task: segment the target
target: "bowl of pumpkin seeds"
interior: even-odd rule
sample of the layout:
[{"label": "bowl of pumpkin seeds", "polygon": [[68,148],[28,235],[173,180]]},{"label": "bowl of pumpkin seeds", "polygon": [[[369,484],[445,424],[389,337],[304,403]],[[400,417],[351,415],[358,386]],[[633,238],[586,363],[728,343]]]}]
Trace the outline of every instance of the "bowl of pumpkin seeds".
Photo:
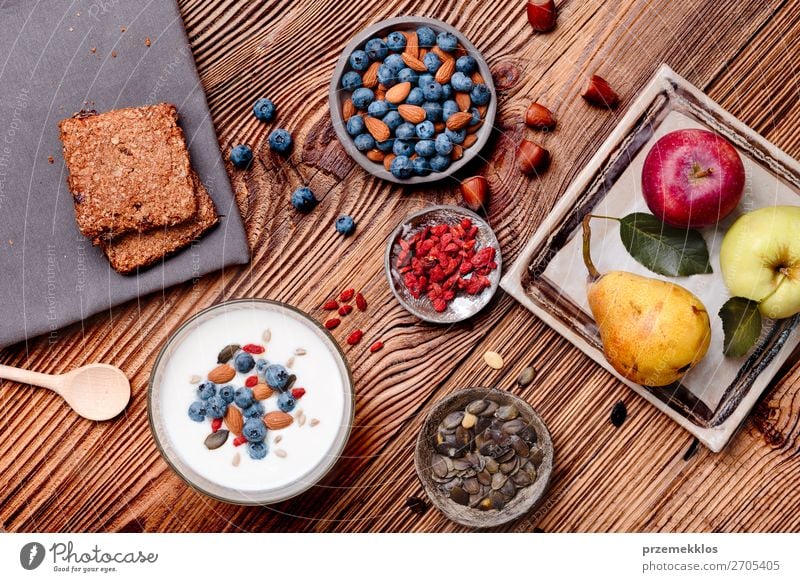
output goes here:
[{"label": "bowl of pumpkin seeds", "polygon": [[415,454],[415,467],[420,480],[431,502],[451,520],[462,525],[478,528],[494,527],[516,520],[530,512],[545,497],[553,470],[554,452],[551,436],[543,420],[527,402],[503,390],[477,387],[458,390],[437,403],[427,417],[418,437]]}]

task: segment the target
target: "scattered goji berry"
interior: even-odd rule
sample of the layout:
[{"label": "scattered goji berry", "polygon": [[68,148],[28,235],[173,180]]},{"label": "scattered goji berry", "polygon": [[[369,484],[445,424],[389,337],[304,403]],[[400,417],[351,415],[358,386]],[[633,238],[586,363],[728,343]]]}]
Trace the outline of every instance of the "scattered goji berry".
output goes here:
[{"label": "scattered goji berry", "polygon": [[328,320],[324,323],[325,328],[329,330],[331,330],[337,327],[341,322],[341,320],[337,318],[333,318]]},{"label": "scattered goji berry", "polygon": [[383,342],[379,341],[377,341],[370,347],[369,352],[374,353],[382,349],[384,346]]},{"label": "scattered goji berry", "polygon": [[302,398],[302,397],[306,392],[307,391],[303,388],[299,387],[297,388],[293,388],[291,391],[293,398],[298,399]]},{"label": "scattered goji berry", "polygon": [[340,301],[347,302],[351,300],[355,294],[355,289],[350,288],[342,292],[339,297]]},{"label": "scattered goji berry", "polygon": [[240,435],[233,440],[233,445],[237,447],[247,442],[247,440],[244,436]]},{"label": "scattered goji berry", "polygon": [[353,310],[353,306],[348,304],[349,305],[343,305],[339,308],[338,313],[341,316],[346,316],[350,314]]},{"label": "scattered goji berry", "polygon": [[347,343],[350,345],[355,345],[359,343],[363,336],[363,332],[360,330],[354,330],[347,339]]},{"label": "scattered goji berry", "polygon": [[251,388],[258,384],[258,377],[254,375],[247,377],[245,381],[245,386]]},{"label": "scattered goji berry", "polygon": [[356,304],[359,310],[363,312],[367,310],[367,304],[366,300],[360,291],[356,296]]},{"label": "scattered goji berry", "polygon": [[245,351],[252,354],[261,354],[265,352],[265,348],[262,346],[254,344],[246,344],[241,348]]},{"label": "scattered goji berry", "polygon": [[217,432],[221,427],[223,422],[222,418],[216,418],[212,420],[211,425],[212,432]]},{"label": "scattered goji berry", "polygon": [[338,302],[335,300],[330,300],[323,304],[322,309],[327,310],[336,310],[340,307],[339,306]]}]

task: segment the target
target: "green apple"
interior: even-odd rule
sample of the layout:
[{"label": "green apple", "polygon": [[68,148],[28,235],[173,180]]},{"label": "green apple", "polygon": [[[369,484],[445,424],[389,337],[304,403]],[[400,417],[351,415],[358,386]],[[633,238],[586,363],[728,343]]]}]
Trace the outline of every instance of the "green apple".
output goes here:
[{"label": "green apple", "polygon": [[745,214],[736,221],[724,237],[720,253],[720,261],[724,280],[732,296],[738,296],[760,302],[760,310],[763,316],[776,319],[786,318],[800,312],[800,207],[790,206],[777,206],[764,208]]}]

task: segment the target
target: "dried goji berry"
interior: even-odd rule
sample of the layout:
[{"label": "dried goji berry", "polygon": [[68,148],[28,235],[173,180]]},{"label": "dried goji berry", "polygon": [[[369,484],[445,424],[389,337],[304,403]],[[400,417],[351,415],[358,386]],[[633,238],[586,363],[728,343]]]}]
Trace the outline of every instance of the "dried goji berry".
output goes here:
[{"label": "dried goji berry", "polygon": [[322,309],[327,310],[336,310],[340,307],[339,306],[338,302],[335,300],[330,300],[323,304]]},{"label": "dried goji berry", "polygon": [[382,349],[384,345],[382,341],[376,341],[369,349],[370,353],[374,353]]},{"label": "dried goji berry", "polygon": [[216,418],[212,420],[211,425],[212,432],[217,432],[221,427],[223,422],[222,418]]},{"label": "dried goji berry", "polygon": [[354,330],[347,339],[347,343],[350,345],[355,345],[359,343],[363,336],[363,332],[360,330]]},{"label": "dried goji berry", "polygon": [[366,311],[367,307],[367,303],[364,297],[360,292],[356,296],[356,304],[359,310],[362,311]]},{"label": "dried goji berry", "polygon": [[246,344],[241,348],[246,352],[253,354],[261,354],[265,352],[265,348],[262,346],[254,344]]},{"label": "dried goji berry", "polygon": [[350,314],[353,310],[353,306],[351,305],[343,305],[338,309],[338,314],[341,316],[346,316]]},{"label": "dried goji berry", "polygon": [[337,318],[333,318],[328,320],[324,323],[325,328],[329,330],[331,330],[337,327],[341,322],[341,320]]},{"label": "dried goji berry", "polygon": [[245,381],[245,386],[251,388],[258,384],[258,377],[254,375],[247,377]]},{"label": "dried goji berry", "polygon": [[238,447],[247,442],[247,439],[243,436],[241,435],[236,437],[233,441],[233,446],[234,446]]},{"label": "dried goji berry", "polygon": [[307,391],[303,388],[299,387],[297,388],[293,388],[291,391],[292,397],[296,399],[300,399],[306,392]]},{"label": "dried goji berry", "polygon": [[355,293],[355,290],[351,288],[346,290],[341,293],[339,299],[344,302],[350,301],[353,297]]}]

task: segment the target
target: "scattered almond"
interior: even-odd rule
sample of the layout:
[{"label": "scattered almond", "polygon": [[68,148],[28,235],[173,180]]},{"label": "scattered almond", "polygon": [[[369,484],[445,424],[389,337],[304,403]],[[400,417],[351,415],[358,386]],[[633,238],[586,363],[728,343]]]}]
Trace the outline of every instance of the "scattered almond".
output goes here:
[{"label": "scattered almond", "polygon": [[406,45],[405,52],[414,57],[418,59],[419,53],[419,48],[418,35],[414,30],[410,32],[404,33],[407,39],[407,43]]},{"label": "scattered almond", "polygon": [[408,96],[411,90],[411,82],[404,82],[396,85],[388,90],[385,97],[387,102],[394,104],[398,104],[403,103]]},{"label": "scattered almond", "polygon": [[481,84],[485,82],[484,78],[483,77],[480,72],[476,71],[472,73],[471,78],[474,84]]},{"label": "scattered almond", "polygon": [[413,105],[403,104],[398,107],[398,112],[403,119],[411,123],[416,124],[420,123],[426,119],[426,112],[422,107]]},{"label": "scattered almond", "polygon": [[209,372],[207,376],[208,380],[217,384],[221,384],[232,380],[236,374],[234,368],[227,364],[221,364]]},{"label": "scattered almond", "polygon": [[377,87],[378,83],[378,78],[377,74],[380,63],[376,61],[377,62],[373,62],[365,72],[362,78],[362,82],[363,86],[369,88],[373,88]]},{"label": "scattered almond", "polygon": [[356,114],[356,109],[351,99],[348,98],[344,101],[342,109],[342,115],[345,121],[351,117]]},{"label": "scattered almond", "polygon": [[443,61],[435,76],[435,81],[441,84],[444,84],[449,82],[452,76],[455,71],[455,60],[451,57],[452,58]]},{"label": "scattered almond", "polygon": [[431,52],[435,53],[439,57],[443,64],[448,61],[454,61],[453,57],[448,53],[444,51],[439,47],[435,45],[431,48]]},{"label": "scattered almond", "polygon": [[455,101],[458,106],[460,111],[469,111],[471,104],[471,99],[469,93],[461,92],[457,92],[455,95]]},{"label": "scattered almond", "polygon": [[466,136],[464,141],[462,145],[464,148],[468,148],[475,144],[477,141],[477,135],[473,133],[471,133]]},{"label": "scattered almond", "polygon": [[427,72],[427,68],[422,60],[418,57],[413,55],[408,52],[404,52],[401,56],[404,62],[408,67],[417,72]]},{"label": "scattered almond", "polygon": [[263,420],[268,429],[273,430],[281,430],[291,425],[294,420],[292,416],[282,411],[273,411],[266,414],[263,418]]},{"label": "scattered almond", "polygon": [[257,400],[264,400],[270,398],[274,393],[272,389],[268,385],[264,383],[258,383],[252,389],[254,398]]},{"label": "scattered almond", "polygon": [[244,424],[243,417],[239,409],[235,406],[228,406],[224,417],[224,421],[226,426],[230,432],[237,436],[241,435],[241,432]]},{"label": "scattered almond", "polygon": [[481,128],[483,124],[483,120],[482,119],[479,123],[467,127],[467,133],[470,134],[474,134]]},{"label": "scattered almond", "polygon": [[374,137],[376,141],[381,142],[388,140],[391,135],[391,132],[387,125],[380,120],[369,116],[365,117],[365,125],[370,134]]},{"label": "scattered almond", "polygon": [[453,149],[450,155],[451,160],[455,161],[461,159],[463,156],[463,146],[457,144],[453,144]]},{"label": "scattered almond", "polygon": [[447,120],[446,127],[452,131],[457,131],[464,128],[472,121],[473,117],[470,112],[459,111],[450,115]]},{"label": "scattered almond", "polygon": [[370,160],[374,162],[381,162],[384,160],[385,154],[377,149],[372,149],[367,152],[366,157]]},{"label": "scattered almond", "polygon": [[384,167],[386,171],[390,171],[391,169],[391,165],[393,161],[396,157],[396,155],[392,153],[389,153],[384,157],[383,162]]}]

